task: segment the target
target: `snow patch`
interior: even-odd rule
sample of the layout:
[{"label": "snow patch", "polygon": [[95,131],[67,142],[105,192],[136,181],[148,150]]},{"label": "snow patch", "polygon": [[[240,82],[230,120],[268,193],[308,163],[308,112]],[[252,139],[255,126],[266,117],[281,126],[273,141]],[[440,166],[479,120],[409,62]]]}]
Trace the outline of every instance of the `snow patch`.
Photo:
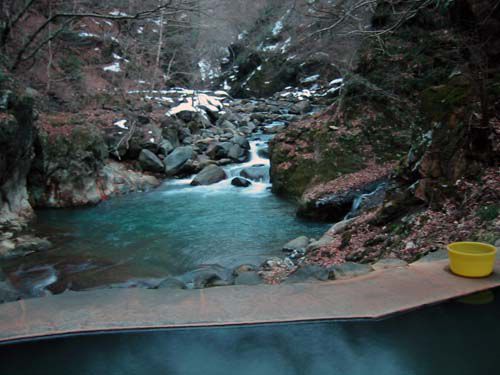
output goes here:
[{"label": "snow patch", "polygon": [[318,74],[314,75],[304,78],[299,82],[303,83],[309,83],[317,81],[320,77],[320,76],[321,75]]},{"label": "snow patch", "polygon": [[128,127],[126,126],[127,120],[121,120],[116,122],[115,121],[114,125],[122,129],[124,129],[128,130]]},{"label": "snow patch", "polygon": [[284,26],[283,23],[282,19],[281,19],[277,21],[272,30],[272,32],[273,36],[277,36],[283,29]]},{"label": "snow patch", "polygon": [[339,78],[335,79],[330,82],[329,81],[329,86],[337,85],[338,84],[342,84],[343,82],[343,78]]},{"label": "snow patch", "polygon": [[206,81],[207,79],[211,80],[219,76],[219,73],[211,66],[210,62],[205,59],[203,59],[198,62],[198,66],[200,70],[200,74],[203,81]]},{"label": "snow patch", "polygon": [[119,72],[121,72],[120,62],[116,62],[112,64],[104,67],[103,68],[104,71]]},{"label": "snow patch", "polygon": [[183,111],[196,112],[200,113],[205,115],[205,111],[218,112],[223,108],[222,98],[215,96],[210,95],[203,93],[199,93],[190,97],[186,98],[184,102],[169,110],[166,114],[168,116],[174,115]]},{"label": "snow patch", "polygon": [[109,14],[113,16],[121,16],[125,17],[129,16],[128,14],[121,11],[115,9],[111,12]]},{"label": "snow patch", "polygon": [[81,37],[88,38],[94,38],[92,37],[98,38],[98,35],[92,33],[84,32],[79,32],[79,34],[77,34]]},{"label": "snow patch", "polygon": [[280,49],[281,49],[281,53],[284,54],[285,54],[287,50],[291,43],[292,39],[290,36],[283,44]]}]

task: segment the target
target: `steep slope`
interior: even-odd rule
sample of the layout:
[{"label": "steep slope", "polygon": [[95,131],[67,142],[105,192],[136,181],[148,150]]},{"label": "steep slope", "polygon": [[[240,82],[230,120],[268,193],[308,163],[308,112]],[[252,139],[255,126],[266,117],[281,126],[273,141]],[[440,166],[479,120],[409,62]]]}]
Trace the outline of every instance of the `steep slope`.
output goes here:
[{"label": "steep slope", "polygon": [[228,53],[222,64],[222,77],[223,87],[236,97],[267,97],[289,86],[307,88],[314,90],[328,85],[330,81],[341,76],[356,65],[356,51],[362,38],[357,34],[347,35],[368,24],[370,11],[368,7],[359,7],[351,12],[357,21],[353,22],[349,19],[333,30],[326,30],[335,20],[334,16],[329,16],[327,12],[338,11],[340,14],[354,5],[356,1],[316,1],[300,2],[288,0],[277,4],[270,2],[262,10],[253,26],[242,31],[228,49]]},{"label": "steep slope", "polygon": [[[342,230],[332,229],[325,239],[326,246],[320,246],[308,255],[309,261],[327,264],[348,260],[371,261],[388,256],[413,260],[449,241],[464,239],[477,239],[493,243],[498,236],[498,200],[499,124],[498,117],[500,101],[499,88],[498,42],[491,36],[498,31],[500,14],[491,2],[458,1],[442,9],[433,3],[424,4],[416,13],[393,32],[383,33],[382,39],[368,38],[361,49],[359,66],[350,76],[346,76],[342,94],[329,110],[316,118],[291,125],[273,141],[271,152],[272,176],[275,192],[295,197],[302,203],[299,213],[307,217],[338,221],[346,216],[362,193],[374,192],[385,179],[386,183],[382,188],[388,194],[368,194],[361,202],[369,213],[345,223]],[[382,30],[394,22],[389,2],[379,1],[373,21],[373,30]],[[404,12],[405,3],[401,2],[399,12]],[[373,211],[372,197],[378,209]]]}]

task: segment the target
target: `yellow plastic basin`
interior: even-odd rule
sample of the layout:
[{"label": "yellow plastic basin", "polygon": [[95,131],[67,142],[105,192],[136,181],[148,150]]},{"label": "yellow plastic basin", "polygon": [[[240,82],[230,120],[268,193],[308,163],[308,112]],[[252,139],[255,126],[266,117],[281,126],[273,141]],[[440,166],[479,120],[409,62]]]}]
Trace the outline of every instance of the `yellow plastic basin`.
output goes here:
[{"label": "yellow plastic basin", "polygon": [[491,274],[493,271],[497,249],[493,246],[488,244],[475,242],[457,242],[448,245],[448,255],[450,263],[450,267],[452,272],[458,275],[468,277],[485,277]]}]

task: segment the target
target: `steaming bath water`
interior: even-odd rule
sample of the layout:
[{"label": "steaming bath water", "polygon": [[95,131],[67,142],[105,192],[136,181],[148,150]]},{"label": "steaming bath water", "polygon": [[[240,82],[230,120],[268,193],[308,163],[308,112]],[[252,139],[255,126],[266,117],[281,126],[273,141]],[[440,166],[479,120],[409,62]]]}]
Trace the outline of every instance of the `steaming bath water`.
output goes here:
[{"label": "steaming bath water", "polygon": [[228,374],[251,375],[281,374],[342,375],[365,375],[372,374],[395,375],[452,375],[497,374],[500,364],[496,350],[500,329],[498,322],[500,303],[498,297],[494,302],[484,305],[465,304],[457,301],[380,321],[351,321],[198,329],[173,330],[69,337],[0,347],[0,373],[12,375],[25,374],[60,374],[85,375],[89,374],[124,375],[168,374],[173,375],[224,375]]},{"label": "steaming bath water", "polygon": [[[38,227],[41,232],[50,235],[57,245],[49,251],[10,261],[5,267],[18,287],[33,295],[41,295],[46,287],[57,293],[69,288],[79,290],[117,283],[128,282],[132,284],[139,278],[161,278],[171,275],[179,275],[201,264],[216,263],[226,266],[233,266],[245,263],[260,264],[267,256],[282,255],[280,248],[288,241],[300,235],[319,237],[328,227],[324,224],[305,222],[295,218],[295,205],[271,194],[269,180],[267,175],[262,181],[253,183],[249,188],[237,188],[230,184],[231,178],[214,185],[194,187],[190,186],[191,178],[167,181],[159,188],[151,192],[132,194],[112,199],[92,208],[65,210],[47,210],[38,212]],[[228,176],[237,176],[244,168],[262,165],[269,168],[269,160],[260,156],[267,146],[267,138],[251,140],[251,158],[249,162],[225,167]]]}]

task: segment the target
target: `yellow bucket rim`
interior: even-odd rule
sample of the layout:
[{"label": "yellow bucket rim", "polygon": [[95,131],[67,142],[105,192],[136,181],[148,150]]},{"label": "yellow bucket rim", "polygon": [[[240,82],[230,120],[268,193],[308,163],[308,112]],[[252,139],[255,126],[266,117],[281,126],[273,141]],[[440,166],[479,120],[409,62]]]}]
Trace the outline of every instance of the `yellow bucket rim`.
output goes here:
[{"label": "yellow bucket rim", "polygon": [[[448,251],[454,254],[460,255],[464,255],[474,257],[479,257],[487,255],[493,255],[497,253],[497,248],[494,246],[490,244],[479,242],[453,242],[455,243],[448,244],[447,247]],[[481,253],[477,254],[465,252],[453,249],[454,248],[450,247],[454,245],[480,245],[489,249],[490,250],[483,253]]]}]

